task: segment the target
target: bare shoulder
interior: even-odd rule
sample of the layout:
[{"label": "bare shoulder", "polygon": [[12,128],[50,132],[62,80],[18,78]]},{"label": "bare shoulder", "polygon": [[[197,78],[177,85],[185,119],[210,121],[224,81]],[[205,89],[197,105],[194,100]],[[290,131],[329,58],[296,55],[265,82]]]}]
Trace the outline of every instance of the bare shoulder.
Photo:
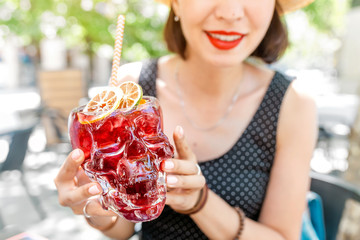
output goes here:
[{"label": "bare shoulder", "polygon": [[296,79],[290,85],[284,97],[282,105],[280,110],[279,121],[278,137],[282,140],[287,141],[290,134],[295,134],[300,137],[300,136],[305,135],[313,141],[316,136],[317,132],[317,109],[316,104],[314,98],[310,95],[299,85]]},{"label": "bare shoulder", "polygon": [[118,70],[117,78],[119,82],[131,81],[138,82],[142,66],[142,62],[134,62],[132,63],[122,64]]},{"label": "bare shoulder", "polygon": [[312,115],[316,115],[316,104],[314,98],[309,94],[306,91],[299,83],[298,85],[298,80],[294,80],[290,85],[284,97],[283,104],[281,111],[285,114],[288,115],[288,114],[295,115],[301,115],[305,114],[309,116]]}]

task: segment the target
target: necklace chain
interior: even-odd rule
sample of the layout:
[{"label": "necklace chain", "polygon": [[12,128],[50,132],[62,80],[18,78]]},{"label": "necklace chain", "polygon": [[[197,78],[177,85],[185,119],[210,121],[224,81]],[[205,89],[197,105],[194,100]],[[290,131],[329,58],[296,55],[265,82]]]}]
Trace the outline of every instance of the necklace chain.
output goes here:
[{"label": "necklace chain", "polygon": [[240,90],[239,85],[232,98],[230,103],[227,107],[225,112],[222,117],[218,120],[212,125],[207,127],[204,127],[199,125],[190,118],[186,111],[185,106],[183,95],[180,89],[179,74],[179,68],[180,62],[178,62],[176,66],[175,74],[174,78],[176,83],[177,94],[180,100],[180,104],[182,108],[183,113],[186,118],[194,128],[199,130],[206,131],[210,131],[216,128],[222,124],[228,116],[233,108],[238,98],[240,93],[239,88]]}]

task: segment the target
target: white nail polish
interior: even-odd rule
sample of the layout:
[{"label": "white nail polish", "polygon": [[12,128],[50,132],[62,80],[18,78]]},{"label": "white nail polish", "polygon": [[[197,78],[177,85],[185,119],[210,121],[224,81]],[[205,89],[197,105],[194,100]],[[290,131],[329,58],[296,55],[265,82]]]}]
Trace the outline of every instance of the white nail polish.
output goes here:
[{"label": "white nail polish", "polygon": [[181,139],[184,135],[184,131],[182,127],[181,126],[177,126],[177,129],[178,135]]},{"label": "white nail polish", "polygon": [[95,195],[100,193],[100,191],[96,185],[93,185],[93,186],[88,189],[90,190],[88,190],[90,194]]},{"label": "white nail polish", "polygon": [[177,177],[170,175],[167,177],[167,183],[171,185],[172,185],[178,182],[178,181]]}]

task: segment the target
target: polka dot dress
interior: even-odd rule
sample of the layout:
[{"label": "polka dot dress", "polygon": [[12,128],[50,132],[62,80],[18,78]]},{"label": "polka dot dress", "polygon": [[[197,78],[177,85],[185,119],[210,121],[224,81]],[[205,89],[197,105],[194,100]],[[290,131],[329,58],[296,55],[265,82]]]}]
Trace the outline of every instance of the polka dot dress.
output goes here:
[{"label": "polka dot dress", "polygon": [[[245,213],[247,217],[256,221],[258,219],[264,199],[275,154],[277,122],[281,104],[284,95],[291,81],[290,79],[278,72],[276,72],[258,109],[247,127],[235,145],[226,153],[220,157],[200,164],[204,176],[210,189],[232,206],[239,206]],[[163,240],[178,239],[208,239],[201,231],[189,216],[180,214],[172,210],[169,206],[165,206],[164,210],[160,217],[150,222],[146,222],[142,224],[142,230],[141,239],[159,239]],[[145,61],[141,72],[139,82],[144,91],[144,95],[156,96],[157,59]]]}]

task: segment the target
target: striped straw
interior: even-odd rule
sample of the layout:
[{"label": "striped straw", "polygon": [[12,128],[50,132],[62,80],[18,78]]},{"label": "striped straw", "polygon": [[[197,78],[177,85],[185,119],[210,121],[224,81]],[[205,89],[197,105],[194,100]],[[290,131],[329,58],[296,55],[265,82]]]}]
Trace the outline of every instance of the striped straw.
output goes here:
[{"label": "striped straw", "polygon": [[119,15],[118,18],[116,30],[115,45],[113,59],[111,77],[109,86],[118,86],[119,84],[118,80],[117,79],[117,75],[118,69],[120,65],[120,60],[121,56],[123,39],[125,23],[125,16],[123,15]]}]

